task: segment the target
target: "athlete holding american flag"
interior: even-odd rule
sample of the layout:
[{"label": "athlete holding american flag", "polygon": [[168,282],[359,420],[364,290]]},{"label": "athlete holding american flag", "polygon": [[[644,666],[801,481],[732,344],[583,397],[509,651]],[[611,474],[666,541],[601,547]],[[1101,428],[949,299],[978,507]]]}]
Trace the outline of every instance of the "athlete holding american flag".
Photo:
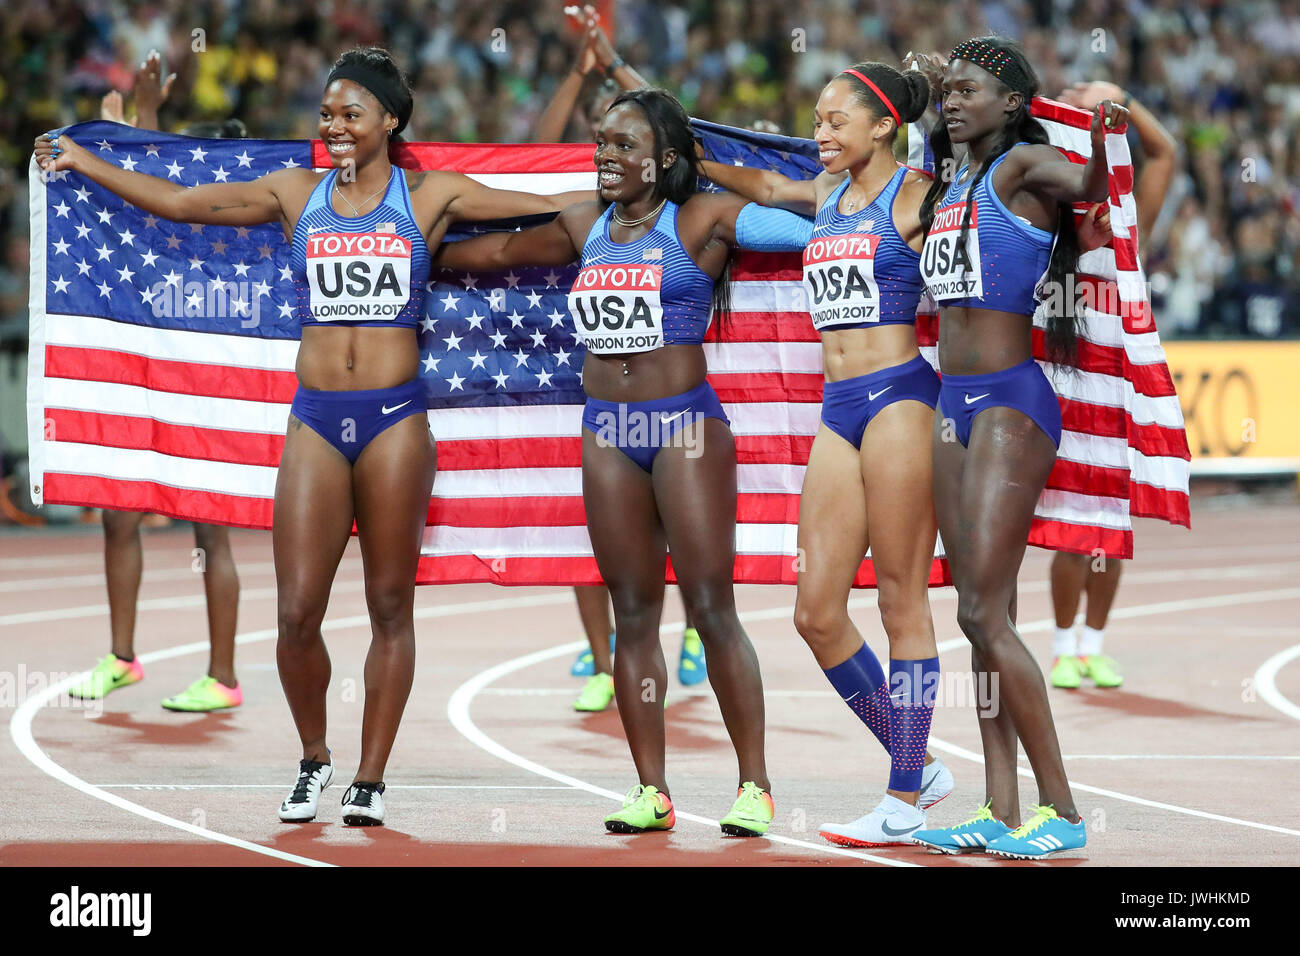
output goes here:
[{"label": "athlete holding american flag", "polygon": [[[1020,48],[1002,37],[982,37],[958,44],[944,69],[941,123],[931,137],[938,173],[920,213],[927,232],[921,272],[940,309],[939,361],[943,377],[933,437],[936,508],[958,598],[958,622],[971,644],[974,671],[999,674],[998,706],[982,708],[979,721],[986,769],[987,801],[973,819],[956,827],[913,833],[916,841],[947,852],[981,848],[1003,856],[1036,858],[1084,846],[1086,837],[1063,766],[1043,676],[1011,623],[1017,578],[1038,501],[1055,461],[1062,430],[1062,415],[1053,387],[1033,357],[1033,318],[1039,301],[1057,303],[1046,315],[1048,359],[1069,361],[1077,351],[1078,319],[1073,300],[1059,293],[1079,267],[1072,202],[1108,198],[1105,130],[1124,126],[1128,111],[1106,100],[1092,121],[1092,154],[1086,165],[1071,163],[1049,144],[1047,133],[1029,111],[1039,82]],[[1015,757],[1022,742],[1038,782],[1040,803],[1030,819],[1020,826]],[[955,169],[953,145],[967,146],[966,162]]]},{"label": "athlete holding american flag", "polygon": [[326,82],[318,126],[333,167],[328,173],[290,167],[252,181],[187,187],[105,162],[67,137],[43,135],[35,143],[36,160],[46,173],[73,170],[154,215],[177,222],[233,226],[278,222],[294,249],[292,262],[303,341],[297,355],[298,387],[278,471],[273,528],[279,631],[276,662],[303,747],[297,783],[279,810],[282,821],[314,820],[320,792],[334,776],[326,735],[326,693],[332,669],[320,630],[334,576],[355,520],[360,541],[373,637],[365,668],[366,691],[360,766],[344,797],[344,823],[360,826],[383,823],[383,774],[414,677],[413,597],[416,572],[435,468],[416,343],[431,249],[454,222],[553,212],[573,198],[494,190],[456,172],[408,173],[391,165],[388,150],[412,115],[412,95],[407,81],[385,50],[352,50],[340,57]]}]

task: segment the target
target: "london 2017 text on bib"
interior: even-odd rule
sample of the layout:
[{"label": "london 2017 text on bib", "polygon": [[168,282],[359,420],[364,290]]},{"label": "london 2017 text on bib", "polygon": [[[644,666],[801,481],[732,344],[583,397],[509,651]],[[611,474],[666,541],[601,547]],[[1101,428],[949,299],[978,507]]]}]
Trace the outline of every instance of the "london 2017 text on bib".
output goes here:
[{"label": "london 2017 text on bib", "polygon": [[568,297],[569,308],[575,322],[576,331],[592,354],[614,354],[650,351],[663,346],[662,265],[630,264],[626,265],[593,265],[581,269],[575,279]]},{"label": "london 2017 text on bib", "polygon": [[411,241],[399,235],[384,233],[321,232],[307,236],[306,259],[312,314],[318,322],[343,321],[375,321],[392,320],[402,311],[410,297]]},{"label": "london 2017 text on bib", "polygon": [[839,325],[878,322],[880,318],[879,291],[874,275],[874,258],[880,242],[880,236],[858,233],[812,240],[805,248],[803,256],[803,285],[807,299],[807,306],[814,328],[819,330]]},{"label": "london 2017 text on bib", "polygon": [[960,241],[966,202],[959,202],[939,208],[936,212],[923,248],[921,269],[923,278],[930,293],[939,302],[959,298],[983,298],[982,269],[978,232],[978,205],[973,206],[965,244]]}]

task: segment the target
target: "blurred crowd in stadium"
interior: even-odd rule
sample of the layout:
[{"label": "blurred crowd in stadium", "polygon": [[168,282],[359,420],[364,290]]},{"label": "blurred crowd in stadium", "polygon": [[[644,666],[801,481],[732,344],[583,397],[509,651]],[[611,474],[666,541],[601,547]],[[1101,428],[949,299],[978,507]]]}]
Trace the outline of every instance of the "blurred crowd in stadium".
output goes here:
[{"label": "blurred crowd in stadium", "polygon": [[[876,59],[897,64],[908,51],[945,51],[967,36],[993,32],[1019,37],[1049,96],[1080,80],[1109,80],[1152,110],[1178,141],[1180,171],[1143,255],[1163,336],[1276,337],[1300,333],[1300,259],[1300,0],[780,0],[622,1],[615,3],[614,47],[648,80],[677,94],[693,115],[739,126],[765,119],[787,133],[810,136],[812,107],[825,80],[851,62]],[[522,141],[531,139],[538,118],[573,62],[577,34],[564,17],[562,0],[468,3],[463,0],[159,0],[5,0],[0,15],[0,152],[0,344],[19,351],[25,346],[28,248],[26,173],[30,143],[40,131],[98,117],[101,96],[111,88],[130,92],[134,71],[152,48],[164,52],[164,70],[178,73],[171,97],[161,110],[161,127],[170,131],[197,120],[239,116],[257,139],[313,137],[322,82],[335,55],[352,45],[386,45],[409,72],[416,90],[416,111],[405,138],[416,141]]]}]

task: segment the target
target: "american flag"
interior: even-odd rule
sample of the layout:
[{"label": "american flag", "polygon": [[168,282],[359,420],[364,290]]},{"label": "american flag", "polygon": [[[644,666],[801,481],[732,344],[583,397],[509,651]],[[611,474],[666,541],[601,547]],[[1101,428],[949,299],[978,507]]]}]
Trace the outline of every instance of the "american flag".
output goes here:
[{"label": "american flag", "polygon": [[[289,314],[288,246],[277,226],[230,228],[158,221],[75,174],[44,182],[31,165],[32,274],[29,427],[33,500],[147,511],[238,526],[267,529],[294,377],[298,333]],[[565,306],[571,268],[431,276],[418,346],[440,458],[417,579],[422,583],[570,584],[599,580],[585,529],[580,477],[581,349]],[[733,420],[739,461],[736,581],[786,584],[795,580],[798,491],[818,418],[821,389],[820,347],[802,308],[799,256],[746,253],[733,266],[733,315],[721,340],[715,322],[706,345],[712,381]],[[250,179],[287,166],[329,165],[320,143],[196,140],[95,121],[72,128],[69,134],[111,162],[185,184]],[[595,185],[590,146],[411,145],[398,148],[393,160],[407,168],[460,170],[490,185],[547,194]],[[721,159],[807,176],[816,170],[809,142],[702,127],[707,148]],[[867,560],[856,583],[875,582]],[[931,583],[944,579],[936,560]]]}]

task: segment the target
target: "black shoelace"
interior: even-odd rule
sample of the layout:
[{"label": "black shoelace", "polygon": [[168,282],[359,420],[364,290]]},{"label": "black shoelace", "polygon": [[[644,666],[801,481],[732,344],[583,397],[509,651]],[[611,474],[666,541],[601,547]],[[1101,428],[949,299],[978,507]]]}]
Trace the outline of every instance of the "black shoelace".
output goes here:
[{"label": "black shoelace", "polygon": [[287,802],[291,804],[304,803],[308,801],[309,797],[308,791],[317,770],[327,765],[323,763],[306,760],[301,760],[300,765],[300,772],[293,792]]},{"label": "black shoelace", "polygon": [[343,803],[347,805],[369,808],[372,806],[372,797],[376,792],[383,793],[383,784],[365,783],[354,783],[349,789],[345,795]]}]

